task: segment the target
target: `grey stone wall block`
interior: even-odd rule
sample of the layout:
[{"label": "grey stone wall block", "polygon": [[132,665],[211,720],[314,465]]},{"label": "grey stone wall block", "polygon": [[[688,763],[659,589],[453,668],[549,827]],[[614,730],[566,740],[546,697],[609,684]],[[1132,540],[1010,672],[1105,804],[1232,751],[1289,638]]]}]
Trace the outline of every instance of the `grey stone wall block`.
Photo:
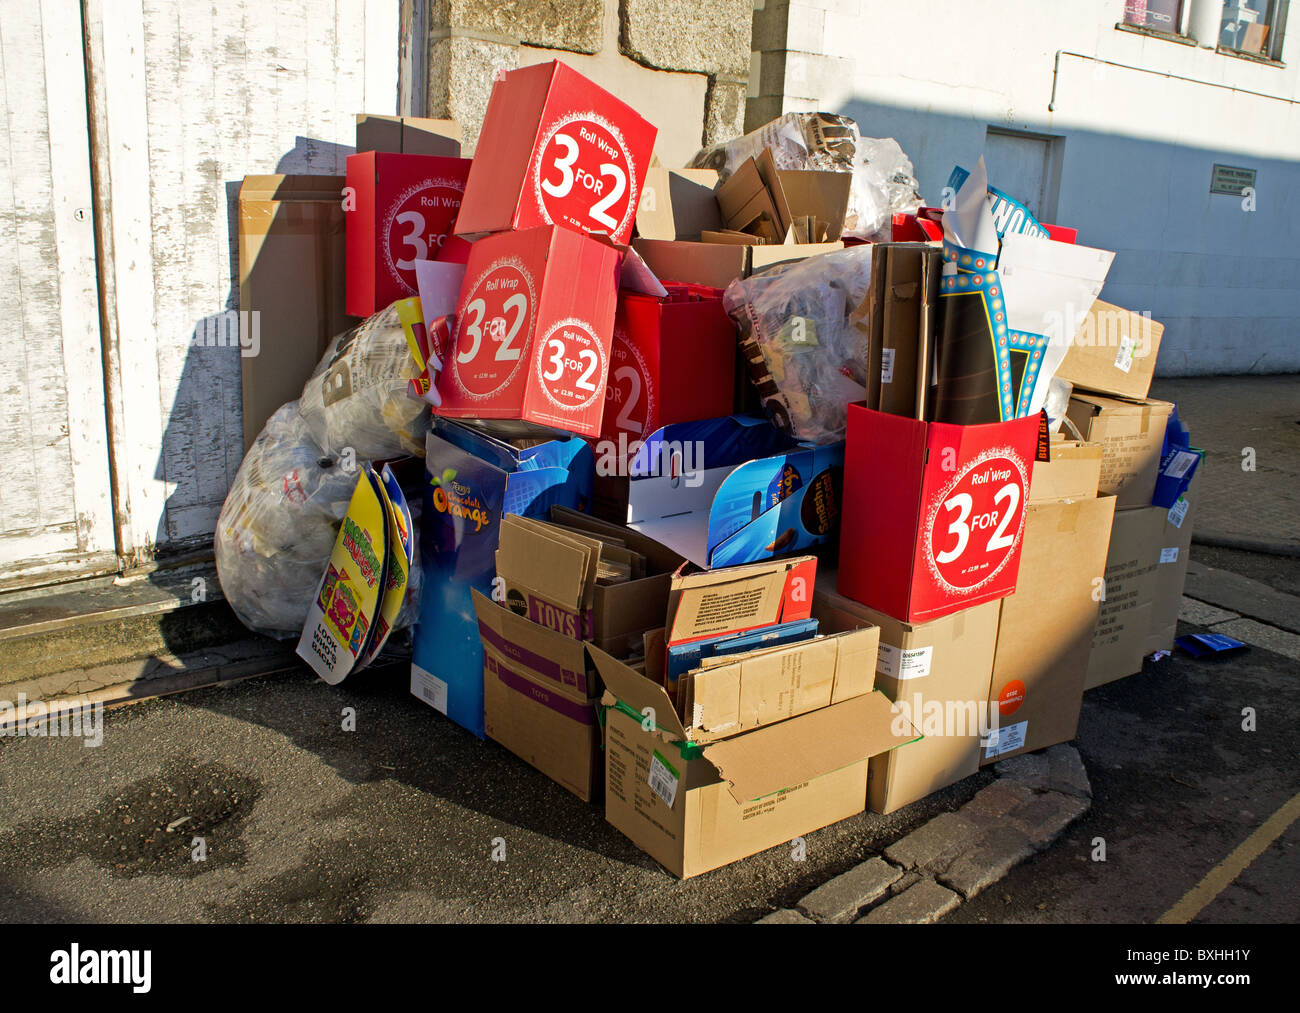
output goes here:
[{"label": "grey stone wall block", "polygon": [[538,46],[591,54],[600,51],[603,41],[604,0],[433,0],[430,13],[430,27],[449,27],[479,31]]},{"label": "grey stone wall block", "polygon": [[620,0],[620,49],[623,54],[649,67],[666,70],[696,72],[743,78],[748,74],[753,16],[753,0],[708,0],[707,4],[693,0]]}]

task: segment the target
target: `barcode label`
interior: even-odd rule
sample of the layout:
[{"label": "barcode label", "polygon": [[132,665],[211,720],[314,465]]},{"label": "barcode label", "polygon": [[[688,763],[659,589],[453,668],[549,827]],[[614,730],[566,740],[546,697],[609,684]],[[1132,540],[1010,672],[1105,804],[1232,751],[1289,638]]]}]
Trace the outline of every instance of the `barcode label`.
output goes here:
[{"label": "barcode label", "polygon": [[1114,364],[1115,368],[1126,374],[1130,372],[1133,364],[1134,341],[1128,336],[1121,336],[1118,352]]},{"label": "barcode label", "polygon": [[892,377],[894,364],[895,348],[886,348],[882,350],[882,358],[881,381],[884,384],[892,384]]},{"label": "barcode label", "polygon": [[1167,515],[1170,523],[1180,529],[1188,510],[1189,504],[1185,497],[1180,497],[1178,501],[1170,508]]},{"label": "barcode label", "polygon": [[1023,747],[1026,741],[1028,721],[1018,723],[990,730],[985,741],[985,758],[993,757]]},{"label": "barcode label", "polygon": [[446,682],[438,678],[427,671],[413,664],[411,675],[411,690],[413,694],[422,699],[443,714],[447,713],[448,686]]},{"label": "barcode label", "polygon": [[656,750],[653,753],[649,771],[648,782],[653,791],[671,808],[674,803],[680,778],[675,768]]},{"label": "barcode label", "polygon": [[1179,547],[1175,546],[1171,547],[1163,548],[1161,552],[1160,559],[1161,564],[1178,561]]}]

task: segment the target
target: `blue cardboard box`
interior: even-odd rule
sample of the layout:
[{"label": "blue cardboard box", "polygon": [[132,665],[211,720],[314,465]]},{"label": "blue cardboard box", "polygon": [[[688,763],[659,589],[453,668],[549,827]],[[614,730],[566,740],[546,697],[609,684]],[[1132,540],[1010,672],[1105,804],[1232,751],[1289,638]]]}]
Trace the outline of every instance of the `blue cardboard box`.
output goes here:
[{"label": "blue cardboard box", "polygon": [[458,422],[437,417],[426,441],[426,477],[419,534],[423,581],[419,620],[415,630],[411,677],[411,692],[478,736],[484,738],[483,681],[483,650],[470,590],[491,596],[500,519],[508,513],[545,518],[554,504],[586,512],[591,502],[594,467],[592,450],[580,437],[559,438],[522,450]]}]

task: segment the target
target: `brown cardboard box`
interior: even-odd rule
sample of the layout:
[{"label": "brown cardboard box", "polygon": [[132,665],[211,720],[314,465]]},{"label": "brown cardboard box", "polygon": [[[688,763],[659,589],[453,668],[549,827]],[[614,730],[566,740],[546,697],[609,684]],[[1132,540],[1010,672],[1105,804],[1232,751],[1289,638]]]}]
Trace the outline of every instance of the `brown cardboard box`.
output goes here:
[{"label": "brown cardboard box", "polygon": [[1197,481],[1194,477],[1188,490],[1172,508],[1166,512],[1162,528],[1148,633],[1143,649],[1144,657],[1160,650],[1172,651],[1187,569],[1196,510],[1194,500]]},{"label": "brown cardboard box", "polygon": [[345,313],[345,225],[341,194],[345,177],[297,175],[246,176],[239,192],[239,311],[258,314],[250,319],[259,339],[257,353],[241,357],[244,443],[247,451],[269,417],[284,404],[297,398],[332,338],[352,326],[356,320]]},{"label": "brown cardboard box", "polygon": [[915,738],[911,728],[896,730],[897,713],[883,695],[873,692],[708,745],[690,743],[663,688],[595,648],[590,655],[606,682],[606,820],[676,876],[688,878],[789,841],[796,837],[864,811],[868,758]]},{"label": "brown cardboard box", "polygon": [[1167,402],[1152,400],[1127,400],[1093,394],[1077,393],[1072,396],[1067,413],[1085,441],[1104,445],[1099,491],[1116,495],[1116,510],[1150,505],[1158,473],[1165,431],[1173,405]]},{"label": "brown cardboard box", "polygon": [[697,240],[702,232],[721,229],[722,222],[715,193],[718,177],[717,171],[707,169],[671,169],[655,166],[647,170],[646,180],[637,210],[636,229],[639,237],[655,240]]},{"label": "brown cardboard box", "polygon": [[455,120],[363,114],[357,114],[356,119],[356,149],[358,153],[368,151],[428,155],[455,158],[461,157],[462,129]]},{"label": "brown cardboard box", "polygon": [[1075,736],[1099,606],[1099,593],[1115,509],[1115,496],[1102,496],[1045,502],[1029,502],[1016,593],[1002,600],[997,649],[989,693],[990,718],[996,717],[999,727],[984,747],[983,764],[1070,740]]},{"label": "brown cardboard box", "polygon": [[1104,597],[1101,603],[1092,640],[1092,649],[1088,664],[1085,688],[1089,689],[1141,671],[1148,633],[1152,627],[1152,614],[1157,584],[1157,569],[1167,511],[1157,507],[1116,510],[1106,559]]},{"label": "brown cardboard box", "polygon": [[598,721],[598,683],[589,671],[585,644],[530,622],[473,591],[473,600],[484,648],[484,715],[486,735],[585,801],[593,800],[602,784],[600,736]]},{"label": "brown cardboard box", "polygon": [[1148,395],[1164,326],[1150,319],[1149,314],[1140,314],[1097,300],[1083,320],[1079,331],[1073,338],[1056,376],[1073,384],[1078,388],[1140,400]]},{"label": "brown cardboard box", "polygon": [[876,687],[901,710],[925,737],[870,759],[866,803],[873,812],[890,813],[977,772],[980,764],[980,750],[997,638],[1000,603],[995,600],[927,623],[907,624],[825,589],[835,587],[833,574],[824,574],[814,598],[814,614],[824,632],[872,624],[880,627],[880,648],[876,670]]}]

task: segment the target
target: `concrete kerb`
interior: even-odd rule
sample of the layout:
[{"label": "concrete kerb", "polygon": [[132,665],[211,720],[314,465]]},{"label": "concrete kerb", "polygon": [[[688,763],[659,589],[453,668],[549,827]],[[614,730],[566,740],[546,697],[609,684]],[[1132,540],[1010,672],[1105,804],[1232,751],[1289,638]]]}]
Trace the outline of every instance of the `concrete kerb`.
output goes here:
[{"label": "concrete kerb", "polygon": [[1023,754],[998,763],[992,768],[999,779],[983,789],[956,812],[940,814],[869,859],[811,891],[792,909],[782,909],[757,920],[761,924],[847,923],[861,924],[933,922],[1001,879],[1015,866],[1047,848],[1091,806],[1091,786],[1077,749],[1064,743],[1033,754]]}]

